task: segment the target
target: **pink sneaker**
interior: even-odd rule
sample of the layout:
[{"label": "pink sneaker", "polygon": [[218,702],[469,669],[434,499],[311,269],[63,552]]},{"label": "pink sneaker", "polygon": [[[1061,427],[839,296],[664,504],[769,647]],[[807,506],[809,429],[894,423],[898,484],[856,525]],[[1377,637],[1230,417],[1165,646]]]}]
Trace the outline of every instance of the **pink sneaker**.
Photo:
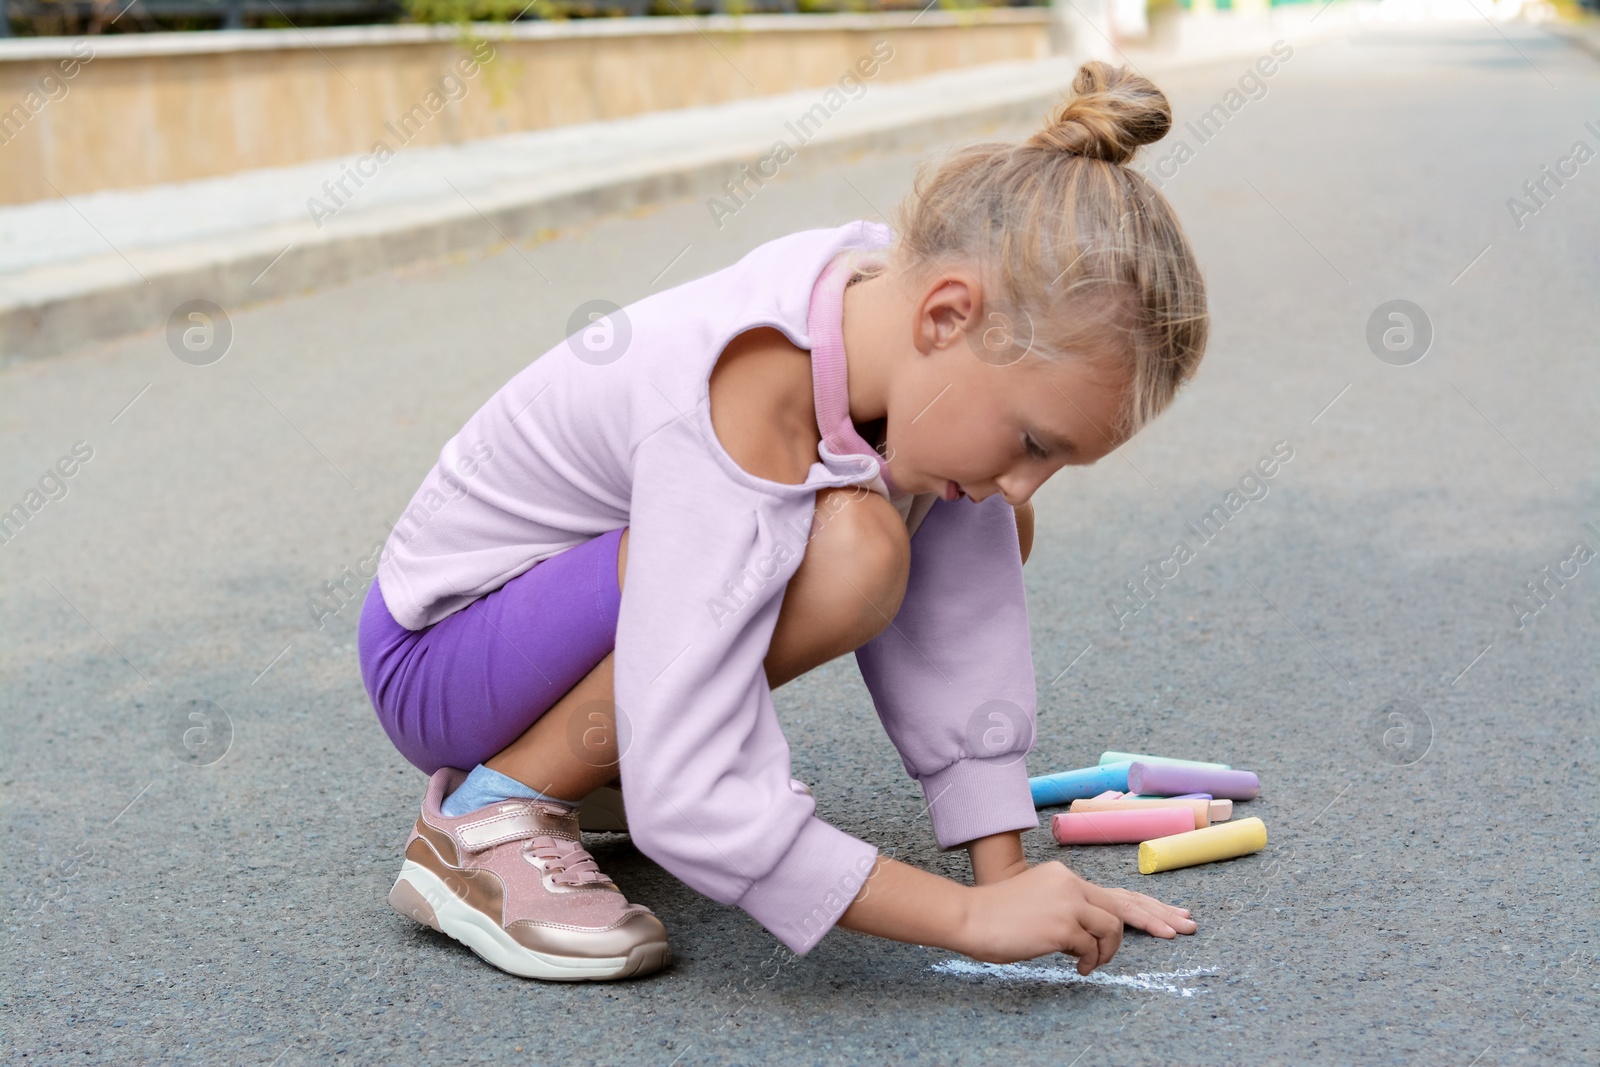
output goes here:
[{"label": "pink sneaker", "polygon": [[396,911],[458,940],[494,966],[520,976],[558,980],[600,980],[641,976],[663,968],[671,959],[664,926],[646,906],[631,904],[582,847],[577,814],[567,806],[538,800],[509,799],[453,819],[440,813],[441,800],[464,780],[468,771],[446,767],[431,776],[420,816],[407,843],[403,867],[388,899]]}]

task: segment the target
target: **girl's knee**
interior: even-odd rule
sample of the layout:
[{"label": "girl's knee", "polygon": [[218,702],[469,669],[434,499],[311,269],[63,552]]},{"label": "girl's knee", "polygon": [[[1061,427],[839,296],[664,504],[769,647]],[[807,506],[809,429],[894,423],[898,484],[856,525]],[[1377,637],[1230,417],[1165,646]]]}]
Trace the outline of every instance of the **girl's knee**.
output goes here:
[{"label": "girl's knee", "polygon": [[[819,491],[814,535],[806,553],[806,562],[811,562],[816,552],[818,566],[824,573],[849,578],[837,585],[847,611],[860,614],[863,624],[874,634],[884,629],[897,612],[904,597],[909,574],[911,552],[906,524],[892,504],[878,493],[869,491],[852,493],[856,487]],[[823,499],[824,492],[832,494],[831,499]]]}]

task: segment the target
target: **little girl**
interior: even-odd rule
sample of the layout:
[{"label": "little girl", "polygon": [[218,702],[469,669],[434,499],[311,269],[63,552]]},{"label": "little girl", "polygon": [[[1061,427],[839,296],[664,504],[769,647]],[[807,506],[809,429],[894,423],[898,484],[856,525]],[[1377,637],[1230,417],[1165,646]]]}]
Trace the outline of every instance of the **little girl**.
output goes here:
[{"label": "little girl", "polygon": [[[769,240],[729,267],[603,315],[513,377],[453,437],[390,534],[358,626],[362,677],[384,728],[404,757],[431,776],[389,903],[511,973],[547,979],[607,979],[649,974],[670,962],[666,930],[649,908],[628,901],[582,846],[581,829],[627,829],[639,850],[698,892],[746,911],[793,951],[805,955],[833,925],[1002,963],[1065,951],[1085,974],[1114,956],[1126,923],[1167,939],[1197,929],[1188,912],[1131,891],[1096,887],[1057,862],[1027,865],[1019,834],[1038,825],[1023,760],[1034,739],[1036,688],[1021,567],[1032,541],[1031,495],[1062,466],[1101,459],[1163,409],[1200,361],[1209,331],[1204,281],[1167,200],[1126,163],[1172,125],[1167,98],[1144,77],[1094,61],[1077,71],[1073,97],[1026,143],[977,143],[920,172],[894,229],[861,221]],[[794,779],[770,690],[851,650],[906,771],[922,785],[938,845],[968,848],[976,885],[965,886],[894,860],[815,816],[809,788]]]}]

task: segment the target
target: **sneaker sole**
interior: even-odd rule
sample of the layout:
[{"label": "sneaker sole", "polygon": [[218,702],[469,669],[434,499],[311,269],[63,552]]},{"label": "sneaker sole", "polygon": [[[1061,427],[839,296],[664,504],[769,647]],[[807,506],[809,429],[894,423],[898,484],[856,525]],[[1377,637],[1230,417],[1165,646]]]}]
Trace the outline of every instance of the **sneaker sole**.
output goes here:
[{"label": "sneaker sole", "polygon": [[561,981],[594,981],[643,976],[665,967],[672,960],[667,943],[641,944],[624,957],[596,958],[563,957],[534,951],[516,942],[497,922],[461,901],[434,873],[407,859],[388,898],[391,907],[401,914],[459,941],[493,966],[518,976]]}]

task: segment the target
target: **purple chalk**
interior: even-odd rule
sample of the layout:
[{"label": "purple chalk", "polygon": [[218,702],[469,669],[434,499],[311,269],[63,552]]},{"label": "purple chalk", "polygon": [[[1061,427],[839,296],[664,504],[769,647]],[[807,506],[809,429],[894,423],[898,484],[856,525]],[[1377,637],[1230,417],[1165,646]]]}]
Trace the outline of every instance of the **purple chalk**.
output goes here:
[{"label": "purple chalk", "polygon": [[1236,800],[1252,800],[1259,793],[1259,779],[1255,773],[1238,770],[1218,770],[1177,765],[1149,764],[1134,761],[1128,769],[1129,792],[1142,794],[1177,795],[1198,792],[1210,793],[1214,798]]}]

